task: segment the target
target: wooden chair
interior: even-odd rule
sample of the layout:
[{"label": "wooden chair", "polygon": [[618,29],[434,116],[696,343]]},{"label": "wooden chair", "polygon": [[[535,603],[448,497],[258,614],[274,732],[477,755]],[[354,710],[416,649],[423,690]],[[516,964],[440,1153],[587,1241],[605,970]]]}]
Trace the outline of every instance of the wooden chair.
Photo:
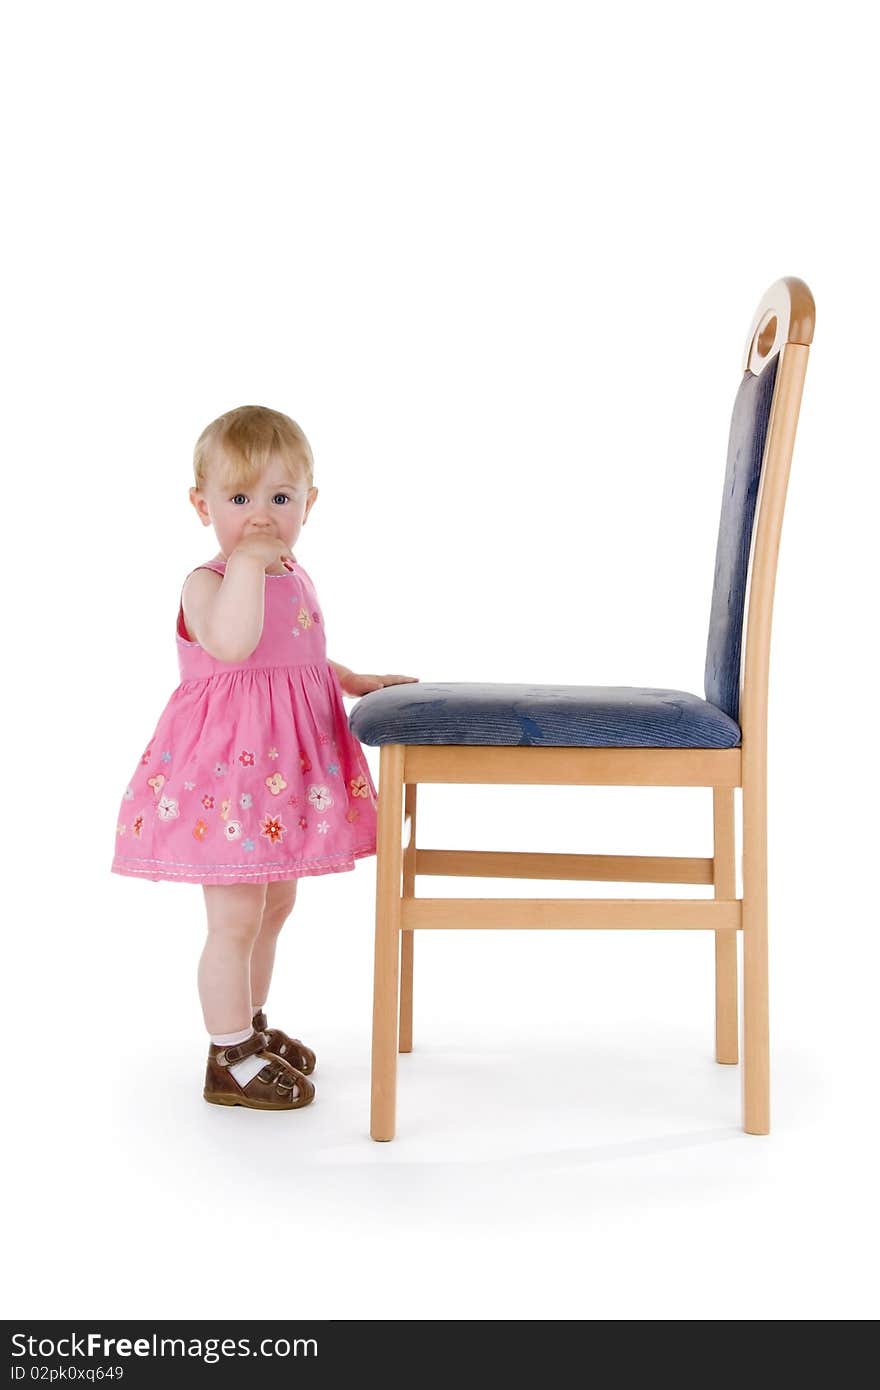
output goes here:
[{"label": "wooden chair", "polygon": [[[389,1141],[395,1134],[396,1053],[411,1051],[414,936],[415,930],[477,928],[704,929],[715,936],[716,1061],[738,1063],[738,933],[743,939],[743,1128],[752,1135],[769,1133],[769,1035],[767,949],[766,736],[771,617],[784,502],[815,315],[813,296],[803,281],[790,277],[777,281],[762,298],[752,323],[731,426],[705,673],[705,700],[685,692],[638,688],[417,683],[392,686],[365,696],[350,710],[351,729],[363,743],[381,747],[378,822],[371,1135]],[[712,787],[715,852],[710,859],[433,850],[416,847],[416,796],[419,783]],[[414,896],[416,875],[713,884],[713,899],[438,899]],[[734,788],[742,788],[742,899],[736,897]]]}]

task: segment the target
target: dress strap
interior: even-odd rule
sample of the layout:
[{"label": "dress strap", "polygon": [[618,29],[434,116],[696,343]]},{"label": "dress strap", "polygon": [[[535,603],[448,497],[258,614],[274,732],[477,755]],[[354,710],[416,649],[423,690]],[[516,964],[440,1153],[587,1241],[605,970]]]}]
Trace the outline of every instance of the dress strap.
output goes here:
[{"label": "dress strap", "polygon": [[[225,571],[226,566],[224,561],[216,561],[212,560],[195,567],[195,569],[209,569],[222,575]],[[195,570],[190,572],[192,574]]]}]

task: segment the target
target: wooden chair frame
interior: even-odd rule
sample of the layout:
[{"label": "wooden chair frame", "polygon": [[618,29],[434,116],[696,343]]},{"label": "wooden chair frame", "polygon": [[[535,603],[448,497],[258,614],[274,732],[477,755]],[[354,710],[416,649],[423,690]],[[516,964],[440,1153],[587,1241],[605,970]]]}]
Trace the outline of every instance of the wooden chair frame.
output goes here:
[{"label": "wooden chair frame", "polygon": [[[776,281],[758,305],[747,340],[744,366],[757,375],[776,351],[780,354],[763,460],[748,573],[740,700],[741,747],[726,749],[526,747],[382,744],[380,755],[372,1072],[371,1134],[374,1140],[389,1141],[395,1133],[397,1051],[412,1050],[414,932],[429,929],[680,929],[713,931],[715,939],[715,1057],[721,1064],[738,1064],[738,934],[743,940],[742,1126],[750,1135],[770,1132],[767,876],[767,702],[772,609],[785,497],[815,316],[813,297],[804,282],[791,277]],[[432,850],[416,846],[417,786],[421,783],[711,787],[713,791],[713,858],[688,858]],[[714,885],[714,899],[416,898],[415,876],[430,875]],[[742,788],[742,899],[736,897],[734,789]]]}]

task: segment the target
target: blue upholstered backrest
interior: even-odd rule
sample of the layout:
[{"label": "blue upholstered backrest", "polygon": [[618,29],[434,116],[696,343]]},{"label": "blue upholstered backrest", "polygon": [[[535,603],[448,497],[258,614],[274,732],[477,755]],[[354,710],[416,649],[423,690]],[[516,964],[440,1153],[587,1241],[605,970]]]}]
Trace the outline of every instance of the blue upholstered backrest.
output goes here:
[{"label": "blue upholstered backrest", "polygon": [[740,672],[746,588],[753,527],[764,450],[778,364],[778,353],[757,376],[746,370],[737,394],[732,417],[718,540],[705,671],[705,698],[738,722],[739,716]]}]

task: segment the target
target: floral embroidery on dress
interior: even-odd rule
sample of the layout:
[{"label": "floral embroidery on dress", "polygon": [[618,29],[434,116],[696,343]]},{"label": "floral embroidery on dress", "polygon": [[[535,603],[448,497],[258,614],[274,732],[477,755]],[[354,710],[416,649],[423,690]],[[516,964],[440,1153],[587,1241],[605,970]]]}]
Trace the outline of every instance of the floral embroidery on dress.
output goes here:
[{"label": "floral embroidery on dress", "polygon": [[324,786],[312,785],[309,789],[307,798],[317,811],[321,812],[333,805],[333,800],[330,796],[328,788]]},{"label": "floral embroidery on dress", "polygon": [[255,760],[255,756],[253,752],[244,749],[239,756],[239,762],[245,767],[249,767],[254,766]]},{"label": "floral embroidery on dress", "polygon": [[208,827],[205,821],[200,818],[196,823],[192,832],[195,839],[200,842],[203,841],[208,831]]},{"label": "floral embroidery on dress", "polygon": [[297,616],[297,622],[305,632],[307,630],[312,626],[312,618],[306,609],[303,606]]},{"label": "floral embroidery on dress", "polygon": [[242,833],[241,822],[233,820],[228,822],[224,828],[225,837],[229,841],[234,841],[240,838]]},{"label": "floral embroidery on dress", "polygon": [[177,818],[180,814],[179,808],[177,800],[166,796],[162,796],[157,805],[157,813],[160,819],[165,821]]},{"label": "floral embroidery on dress", "polygon": [[202,797],[202,805],[207,810],[213,810],[215,802],[212,795],[207,794]]},{"label": "floral embroidery on dress", "polygon": [[158,774],[155,776],[148,779],[148,784],[154,791],[156,797],[159,797],[166,780],[163,774]]},{"label": "floral embroidery on dress", "polygon": [[281,821],[280,816],[274,817],[267,816],[261,823],[261,834],[270,840],[273,845],[282,840],[286,832],[286,828]]},{"label": "floral embroidery on dress", "polygon": [[364,798],[368,798],[369,792],[368,786],[364,775],[358,777],[350,780],[349,785],[353,796]]},{"label": "floral embroidery on dress", "polygon": [[276,796],[280,794],[288,785],[281,772],[277,772],[271,776],[265,779],[265,784],[272,794]]}]

